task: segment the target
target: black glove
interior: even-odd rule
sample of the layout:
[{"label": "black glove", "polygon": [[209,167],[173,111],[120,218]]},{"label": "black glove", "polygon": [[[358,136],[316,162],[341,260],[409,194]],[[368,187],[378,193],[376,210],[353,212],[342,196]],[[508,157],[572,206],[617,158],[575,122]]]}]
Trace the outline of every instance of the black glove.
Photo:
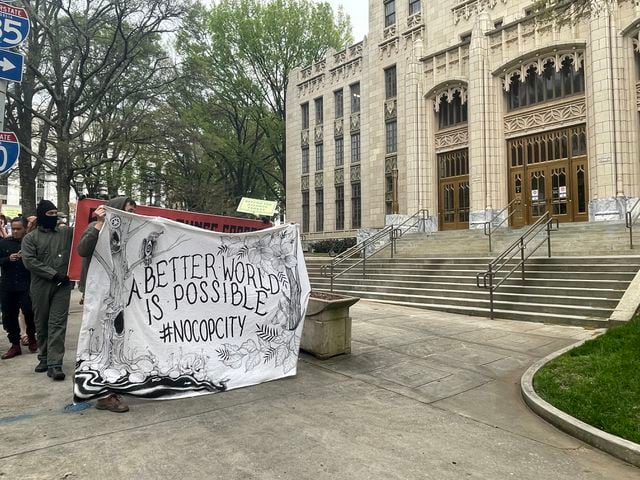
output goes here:
[{"label": "black glove", "polygon": [[53,276],[52,281],[58,286],[64,286],[68,284],[69,284],[70,280],[68,276],[57,273]]}]

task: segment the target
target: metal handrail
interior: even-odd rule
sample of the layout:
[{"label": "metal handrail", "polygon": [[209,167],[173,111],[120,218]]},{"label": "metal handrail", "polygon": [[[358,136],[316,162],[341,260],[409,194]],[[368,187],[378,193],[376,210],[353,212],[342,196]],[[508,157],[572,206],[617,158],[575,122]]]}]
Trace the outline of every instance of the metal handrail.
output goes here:
[{"label": "metal handrail", "polygon": [[[431,218],[427,209],[421,209],[397,226],[391,225],[385,227],[380,231],[333,258],[331,262],[321,267],[321,276],[330,276],[330,291],[333,291],[334,279],[346,273],[356,267],[362,264],[362,275],[365,276],[366,272],[366,259],[376,254],[391,244],[390,255],[392,259],[397,250],[396,241],[403,236],[403,234],[416,226],[422,221],[423,228],[426,232],[426,219]],[[355,257],[359,259],[342,270],[335,273],[336,267],[348,260],[352,260]],[[389,239],[385,243],[371,252],[369,247],[383,239]],[[411,220],[415,220],[412,225],[403,230],[403,229]]]},{"label": "metal handrail", "polygon": [[633,206],[626,212],[625,219],[625,226],[629,231],[629,235],[630,249],[633,249],[633,225],[640,216],[640,208],[634,215],[633,212],[640,203],[640,198],[635,201]]},{"label": "metal handrail", "polygon": [[[476,274],[476,287],[489,290],[490,304],[490,318],[494,319],[494,293],[516,270],[520,269],[523,282],[525,279],[525,263],[542,245],[547,244],[547,255],[551,258],[551,232],[553,228],[554,219],[558,230],[559,226],[558,219],[552,216],[547,211],[543,216],[538,219],[527,231],[499,254],[493,261],[489,263],[486,271]],[[497,283],[493,283],[498,273],[509,264],[519,253],[519,261],[505,275],[501,277]],[[529,246],[541,232],[546,232],[546,236],[539,242],[532,247]],[[482,285],[480,280],[482,277]]]},{"label": "metal handrail", "polygon": [[499,228],[509,219],[517,212],[515,208],[504,218],[496,225],[494,225],[495,219],[500,217],[504,211],[509,209],[515,204],[521,206],[522,204],[520,199],[514,199],[501,210],[494,215],[490,221],[486,221],[483,225],[484,233],[488,238],[489,248],[489,252],[492,252],[492,238],[493,230]]}]

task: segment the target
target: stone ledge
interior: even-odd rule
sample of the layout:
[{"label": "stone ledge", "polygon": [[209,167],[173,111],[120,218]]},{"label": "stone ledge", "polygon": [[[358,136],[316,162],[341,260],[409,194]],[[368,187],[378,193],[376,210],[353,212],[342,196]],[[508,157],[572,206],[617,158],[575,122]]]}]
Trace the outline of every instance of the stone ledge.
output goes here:
[{"label": "stone ledge", "polygon": [[583,422],[556,408],[538,396],[533,387],[533,378],[537,371],[552,360],[565,353],[583,344],[589,340],[584,340],[549,355],[533,364],[525,373],[521,379],[521,390],[524,401],[534,412],[548,422],[572,436],[635,466],[640,467],[640,445],[605,432]]}]

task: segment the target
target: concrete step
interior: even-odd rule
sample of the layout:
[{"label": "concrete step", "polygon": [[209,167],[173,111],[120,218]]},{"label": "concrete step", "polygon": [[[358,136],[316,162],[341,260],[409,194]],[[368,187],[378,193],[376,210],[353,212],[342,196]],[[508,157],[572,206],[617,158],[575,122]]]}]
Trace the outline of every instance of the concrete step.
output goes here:
[{"label": "concrete step", "polygon": [[[494,295],[494,300],[500,302],[524,304],[525,303],[546,304],[556,306],[586,306],[604,309],[610,312],[614,309],[622,296],[620,292],[614,294],[610,291],[608,296],[588,296],[589,291],[585,291],[583,295],[572,296],[568,293],[578,293],[564,290],[555,291],[556,295],[550,295],[528,292],[524,293],[512,292],[500,289]],[[372,285],[367,282],[357,286],[343,283],[334,283],[334,290],[365,290],[370,293],[396,295],[410,297],[417,297],[422,296],[455,298],[462,302],[476,300],[489,301],[489,291],[484,289],[465,290],[436,288],[427,290],[413,287],[403,287],[395,285]],[[319,289],[330,289],[329,284],[317,283],[313,285]]]},{"label": "concrete step", "polygon": [[[521,305],[530,309],[522,309],[516,310],[499,308],[503,305],[496,304],[494,310],[494,318],[498,318],[566,325],[572,325],[598,328],[609,326],[606,317],[598,316],[598,310],[584,308],[577,312],[573,309],[565,313],[555,313],[541,312],[537,305],[535,309],[528,305]],[[478,316],[489,317],[490,313],[488,304],[482,307],[439,302],[433,302],[415,301],[418,299],[387,299],[379,297],[367,296],[365,292],[359,292],[361,297],[384,303],[455,313]],[[342,291],[334,290],[335,293],[352,294],[358,294],[352,291]]]},{"label": "concrete step", "polygon": [[[566,281],[555,286],[512,285],[505,283],[499,287],[500,292],[524,295],[546,295],[550,296],[565,295],[573,297],[612,298],[620,299],[625,292],[624,288],[628,282],[617,282],[620,288],[603,288],[589,285],[578,288],[566,286]],[[376,280],[367,278],[358,281],[358,285],[372,287],[406,288],[424,291],[446,290],[448,291],[473,292],[484,291],[478,289],[475,283],[429,282],[408,282],[392,280]],[[313,288],[330,289],[330,279],[317,277],[312,279]],[[339,278],[334,281],[335,288],[350,288],[354,283],[346,282]]]}]

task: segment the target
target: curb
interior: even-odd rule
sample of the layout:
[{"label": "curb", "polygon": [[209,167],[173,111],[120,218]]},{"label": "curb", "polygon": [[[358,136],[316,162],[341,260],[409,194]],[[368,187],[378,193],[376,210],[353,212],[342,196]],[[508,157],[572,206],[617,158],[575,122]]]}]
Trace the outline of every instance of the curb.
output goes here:
[{"label": "curb", "polygon": [[531,366],[521,378],[521,390],[524,401],[534,412],[548,422],[572,436],[578,438],[586,443],[635,466],[640,468],[640,445],[605,432],[581,421],[556,408],[538,396],[533,387],[533,378],[536,372],[553,359],[583,344],[589,340],[584,340],[553,353],[538,361]]}]

